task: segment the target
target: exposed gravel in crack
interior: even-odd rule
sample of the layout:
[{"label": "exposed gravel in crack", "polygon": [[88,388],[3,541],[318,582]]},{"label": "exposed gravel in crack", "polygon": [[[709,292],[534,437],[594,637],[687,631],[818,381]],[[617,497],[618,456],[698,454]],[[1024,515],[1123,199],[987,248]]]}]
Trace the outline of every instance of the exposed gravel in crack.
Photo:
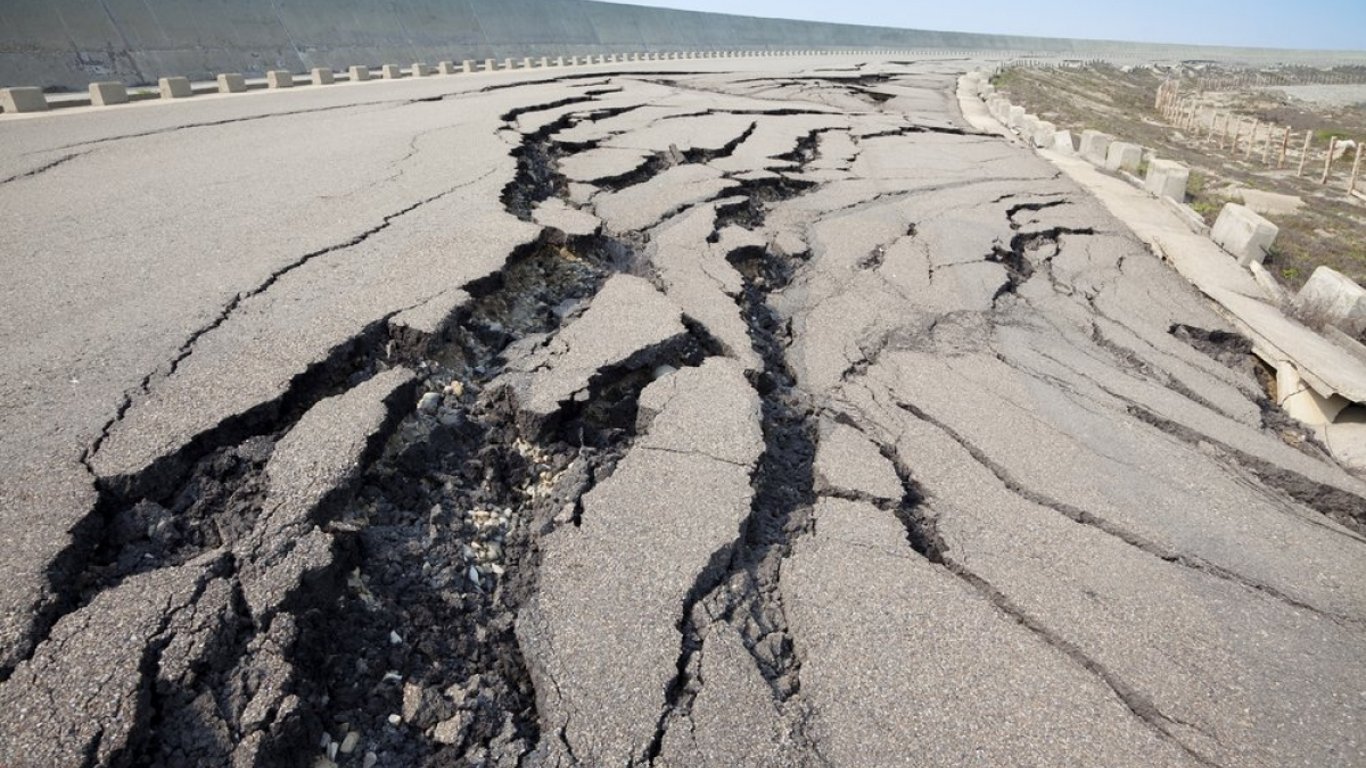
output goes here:
[{"label": "exposed gravel in crack", "polygon": [[[791,325],[768,304],[768,295],[787,286],[800,266],[801,257],[750,247],[731,252],[728,259],[743,276],[744,290],[739,302],[755,349],[764,365],[751,379],[760,397],[765,448],[753,478],[755,497],[739,538],[712,556],[715,567],[706,568],[687,596],[683,608],[682,640],[675,678],[667,688],[665,705],[654,739],[646,753],[649,763],[656,760],[670,728],[689,728],[692,706],[704,683],[697,674],[704,643],[699,629],[707,622],[722,620],[736,629],[789,724],[795,743],[803,748],[802,763],[818,764],[819,756],[805,731],[809,713],[797,696],[800,690],[800,663],[787,622],[778,585],[780,567],[797,539],[809,531],[815,501],[813,467],[817,437],[813,405],[798,387],[785,357],[791,341]],[[785,180],[746,183],[741,189],[745,201],[718,209],[716,229],[735,224],[752,228],[762,225],[767,204],[798,195],[813,185]]]}]

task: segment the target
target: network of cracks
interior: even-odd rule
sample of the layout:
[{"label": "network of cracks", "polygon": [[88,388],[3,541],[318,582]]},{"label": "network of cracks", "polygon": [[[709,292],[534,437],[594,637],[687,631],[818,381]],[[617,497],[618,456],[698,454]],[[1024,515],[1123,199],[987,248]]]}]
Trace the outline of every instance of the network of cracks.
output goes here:
[{"label": "network of cracks", "polygon": [[[548,724],[541,710],[546,679],[525,656],[518,621],[537,593],[545,540],[584,521],[584,498],[606,483],[651,427],[641,393],[678,372],[737,355],[736,340],[682,311],[682,329],[594,367],[570,396],[548,411],[529,409],[517,382],[555,365],[557,339],[588,317],[605,285],[622,275],[664,287],[653,257],[662,228],[703,207],[713,212],[700,248],[719,248],[740,282],[717,296],[744,326],[744,377],[757,403],[762,450],[747,468],[752,494],[734,537],[713,552],[681,598],[673,675],[658,693],[655,729],[626,758],[635,765],[660,764],[672,739],[692,729],[703,650],[718,623],[734,631],[766,685],[783,731],[786,764],[829,765],[811,724],[818,715],[803,695],[803,660],[779,588],[784,562],[817,525],[813,513],[823,497],[870,504],[896,516],[907,551],[936,565],[1097,677],[1148,727],[1202,763],[1207,756],[1178,739],[1180,726],[1117,675],[1036,621],[958,557],[937,530],[937,514],[891,437],[865,424],[858,412],[804,389],[793,366],[794,322],[780,298],[807,274],[811,255],[806,242],[758,236],[775,206],[821,192],[823,149],[916,135],[987,139],[902,118],[900,126],[876,131],[822,125],[797,133],[785,150],[767,155],[775,168],[717,173],[722,183],[639,229],[569,233],[553,227],[510,255],[502,271],[465,287],[468,297],[436,334],[420,335],[376,322],[297,379],[281,398],[219,426],[135,476],[104,480],[99,503],[64,569],[78,574],[42,623],[46,632],[120,587],[166,577],[179,601],[146,628],[123,739],[95,730],[83,750],[90,765],[372,765],[499,766],[586,764],[561,722]],[[732,138],[705,148],[654,148],[634,169],[573,183],[560,170],[564,158],[603,147],[603,141],[556,138],[645,108],[599,103],[620,91],[606,83],[567,99],[524,106],[502,117],[516,137],[517,173],[501,194],[507,212],[529,222],[548,201],[592,213],[596,195],[629,195],[665,175],[731,158],[772,119],[839,116],[838,111],[778,106],[728,110],[745,124]],[[291,522],[281,523],[273,471],[304,449],[289,440],[310,418],[368,386],[379,408],[349,448],[353,461]],[[1058,195],[1003,204],[1009,234],[975,260],[1003,268],[987,309],[1008,323],[1023,284],[1055,278],[1051,261],[1070,240],[1098,234],[1095,227],[1028,221],[1068,202]],[[814,468],[819,443],[832,425],[859,430],[895,470],[899,492],[873,495],[824,483]],[[1222,445],[1263,482],[1360,532],[1360,499]],[[886,76],[854,72],[780,80],[787,87],[828,93],[832,103],[877,114],[895,99]],[[1174,324],[1171,335],[1237,366],[1247,365],[1246,343],[1230,335]],[[963,436],[911,401],[893,403],[902,414],[940,429],[1022,495],[1031,493]],[[885,350],[916,343],[893,332],[848,366],[844,378],[858,377]],[[1030,499],[1079,523],[1126,535],[1088,513],[1035,494]],[[1190,443],[1208,438],[1134,405],[1133,416]],[[880,269],[890,244],[858,257],[855,270]],[[519,118],[556,114],[536,130],[519,130]],[[1268,428],[1291,429],[1266,405]],[[5,676],[28,673],[41,649]],[[310,550],[308,531],[321,532],[322,545]],[[913,242],[915,222],[898,233]],[[257,587],[278,572],[290,578]]]}]

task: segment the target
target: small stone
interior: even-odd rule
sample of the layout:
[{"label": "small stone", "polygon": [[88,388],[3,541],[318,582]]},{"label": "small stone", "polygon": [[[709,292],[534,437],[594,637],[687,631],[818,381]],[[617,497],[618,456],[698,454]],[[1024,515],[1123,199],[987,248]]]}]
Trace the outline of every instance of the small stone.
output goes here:
[{"label": "small stone", "polygon": [[339,743],[333,740],[327,747],[327,755],[330,761],[335,761],[338,753]]},{"label": "small stone", "polygon": [[364,756],[362,766],[364,768],[374,768],[378,762],[378,756],[373,752],[367,752]]},{"label": "small stone", "polygon": [[462,397],[465,391],[465,386],[460,380],[454,380],[446,387],[446,392],[457,398]]},{"label": "small stone", "polygon": [[400,645],[403,641],[401,636],[395,631],[392,629],[389,635],[389,640],[391,644],[396,645]]},{"label": "small stone", "polygon": [[427,392],[420,399],[418,405],[418,410],[422,413],[429,415],[435,414],[441,403],[441,395],[434,392]]},{"label": "small stone", "polygon": [[337,768],[336,763],[324,756],[318,756],[313,763],[313,768]]},{"label": "small stone", "polygon": [[480,573],[477,567],[473,565],[471,565],[468,570],[467,574],[468,580],[478,586],[480,583]]},{"label": "small stone", "polygon": [[655,381],[677,372],[677,368],[671,365],[664,364],[658,366],[653,370],[652,377]]},{"label": "small stone", "polygon": [[357,731],[349,731],[340,744],[340,752],[343,754],[351,754],[358,745],[360,738],[360,733]]},{"label": "small stone", "polygon": [[461,711],[451,718],[440,723],[434,728],[433,737],[439,743],[451,745],[461,743],[472,719],[471,713],[467,711]]},{"label": "small stone", "polygon": [[402,718],[398,713],[394,713],[389,715],[387,719],[390,724],[394,726],[399,726],[402,722]]},{"label": "small stone", "polygon": [[383,682],[401,682],[403,678],[401,674],[391,669],[390,671],[386,672],[383,678]]}]

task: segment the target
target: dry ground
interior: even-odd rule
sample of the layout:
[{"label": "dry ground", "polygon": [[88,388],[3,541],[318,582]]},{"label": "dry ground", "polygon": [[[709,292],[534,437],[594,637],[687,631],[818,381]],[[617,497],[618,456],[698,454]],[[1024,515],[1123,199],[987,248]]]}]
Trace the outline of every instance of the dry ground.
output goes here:
[{"label": "dry ground", "polygon": [[[1295,214],[1267,214],[1282,230],[1267,266],[1292,290],[1299,288],[1318,265],[1328,265],[1361,282],[1366,280],[1366,202],[1349,198],[1343,191],[1354,160],[1351,151],[1335,161],[1329,186],[1320,185],[1325,149],[1330,136],[1360,141],[1366,138],[1366,104],[1331,106],[1297,100],[1281,92],[1262,88],[1320,81],[1326,74],[1317,70],[1286,70],[1250,74],[1233,71],[1180,71],[1183,94],[1211,86],[1222,90],[1204,90],[1205,104],[1293,130],[1285,169],[1276,169],[1278,145],[1274,145],[1269,162],[1263,164],[1260,139],[1251,157],[1233,157],[1231,151],[1206,138],[1204,131],[1186,133],[1169,126],[1154,107],[1157,88],[1170,73],[1144,68],[1125,71],[1104,65],[1078,69],[1011,69],[994,79],[998,89],[1040,116],[1074,132],[1090,127],[1151,148],[1157,156],[1179,160],[1193,169],[1187,202],[1211,224],[1228,198],[1227,188],[1235,186],[1299,196],[1307,203]],[[1304,130],[1314,130],[1315,138],[1303,178],[1296,174]],[[1359,68],[1326,73],[1334,80],[1366,79]]]}]

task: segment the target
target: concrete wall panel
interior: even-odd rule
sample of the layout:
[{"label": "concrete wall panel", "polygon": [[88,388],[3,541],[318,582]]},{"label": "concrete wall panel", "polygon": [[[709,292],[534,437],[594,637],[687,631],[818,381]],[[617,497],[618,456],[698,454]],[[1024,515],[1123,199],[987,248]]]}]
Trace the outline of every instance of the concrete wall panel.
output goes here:
[{"label": "concrete wall panel", "polygon": [[496,59],[648,51],[860,48],[1050,52],[1080,58],[1104,55],[1162,59],[1205,58],[1252,61],[1366,62],[1366,55],[1179,46],[982,35],[802,22],[640,7],[583,0],[149,0],[0,0],[0,87],[29,85],[83,91],[91,81],[118,80],[133,86],[155,83],[159,77],[180,75],[206,81],[222,71],[257,75],[275,68],[301,74],[319,66],[341,71],[353,65],[492,58]]}]

